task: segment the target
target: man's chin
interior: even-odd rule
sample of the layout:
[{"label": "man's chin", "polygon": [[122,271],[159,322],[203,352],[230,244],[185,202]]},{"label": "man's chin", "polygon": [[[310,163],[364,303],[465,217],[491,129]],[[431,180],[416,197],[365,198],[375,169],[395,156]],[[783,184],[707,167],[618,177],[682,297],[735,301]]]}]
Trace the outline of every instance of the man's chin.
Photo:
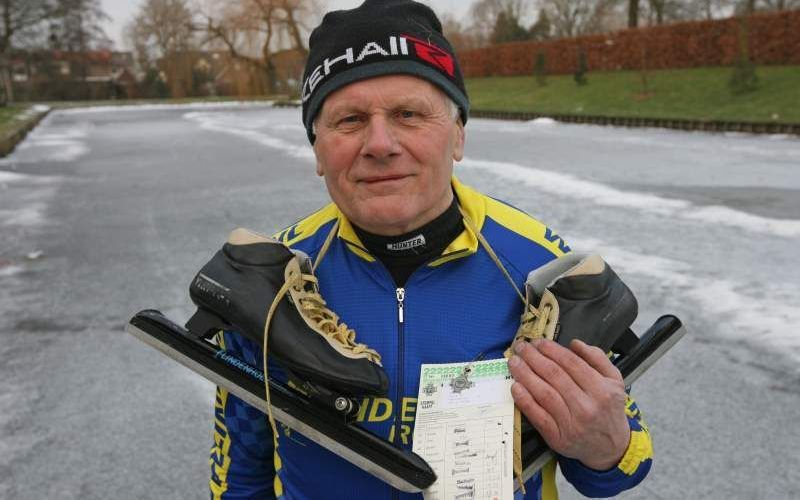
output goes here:
[{"label": "man's chin", "polygon": [[414,229],[414,217],[405,211],[399,209],[395,206],[387,208],[374,207],[373,209],[367,208],[363,209],[357,218],[358,220],[351,221],[363,229],[376,234],[387,235],[397,235]]}]

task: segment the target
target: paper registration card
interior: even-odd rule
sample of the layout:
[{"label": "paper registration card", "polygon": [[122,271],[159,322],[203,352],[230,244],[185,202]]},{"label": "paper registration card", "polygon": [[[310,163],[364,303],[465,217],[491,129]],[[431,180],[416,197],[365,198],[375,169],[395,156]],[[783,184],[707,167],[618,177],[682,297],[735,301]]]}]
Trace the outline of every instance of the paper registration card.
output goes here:
[{"label": "paper registration card", "polygon": [[512,381],[505,359],[463,363],[422,365],[413,441],[413,451],[425,459],[435,471],[438,480],[423,494],[427,500],[461,500],[478,499],[507,500],[513,498],[513,419],[514,405],[510,390]]}]

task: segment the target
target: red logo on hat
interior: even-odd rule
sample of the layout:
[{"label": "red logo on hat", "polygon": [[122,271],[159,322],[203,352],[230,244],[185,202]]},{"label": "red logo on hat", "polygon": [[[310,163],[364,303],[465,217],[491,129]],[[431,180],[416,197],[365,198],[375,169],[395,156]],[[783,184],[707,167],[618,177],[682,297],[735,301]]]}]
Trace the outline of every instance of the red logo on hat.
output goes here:
[{"label": "red logo on hat", "polygon": [[415,49],[418,57],[439,68],[448,74],[451,78],[454,77],[454,61],[452,56],[441,48],[411,36],[404,34],[402,36],[414,42]]}]

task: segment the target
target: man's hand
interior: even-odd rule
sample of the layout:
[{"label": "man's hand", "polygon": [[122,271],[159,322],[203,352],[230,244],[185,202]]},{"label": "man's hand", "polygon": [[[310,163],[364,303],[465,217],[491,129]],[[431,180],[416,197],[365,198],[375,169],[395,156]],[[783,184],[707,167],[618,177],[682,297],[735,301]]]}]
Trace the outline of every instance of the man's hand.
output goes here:
[{"label": "man's hand", "polygon": [[611,469],[619,463],[629,444],[630,431],[625,412],[626,394],[622,377],[602,350],[575,339],[568,349],[550,340],[538,340],[531,343],[517,342],[514,347],[515,354],[509,361],[510,370],[515,382],[511,389],[516,405],[539,432],[548,445],[558,454],[578,460],[588,467],[600,471]]}]

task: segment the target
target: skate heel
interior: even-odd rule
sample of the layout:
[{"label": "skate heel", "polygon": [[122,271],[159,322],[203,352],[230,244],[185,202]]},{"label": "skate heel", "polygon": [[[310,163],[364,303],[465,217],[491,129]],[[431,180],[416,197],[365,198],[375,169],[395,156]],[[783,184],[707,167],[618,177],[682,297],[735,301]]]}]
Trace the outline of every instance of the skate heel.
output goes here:
[{"label": "skate heel", "polygon": [[288,380],[288,386],[304,395],[311,400],[319,403],[321,407],[333,411],[333,413],[341,416],[345,422],[352,423],[356,421],[357,416],[360,411],[360,405],[356,398],[348,396],[338,391],[333,391],[321,385],[297,378],[294,374],[287,370]]},{"label": "skate heel", "polygon": [[194,314],[187,322],[185,326],[188,331],[197,337],[203,339],[209,338],[221,330],[233,328],[232,326],[218,315],[208,310],[201,307]]}]

